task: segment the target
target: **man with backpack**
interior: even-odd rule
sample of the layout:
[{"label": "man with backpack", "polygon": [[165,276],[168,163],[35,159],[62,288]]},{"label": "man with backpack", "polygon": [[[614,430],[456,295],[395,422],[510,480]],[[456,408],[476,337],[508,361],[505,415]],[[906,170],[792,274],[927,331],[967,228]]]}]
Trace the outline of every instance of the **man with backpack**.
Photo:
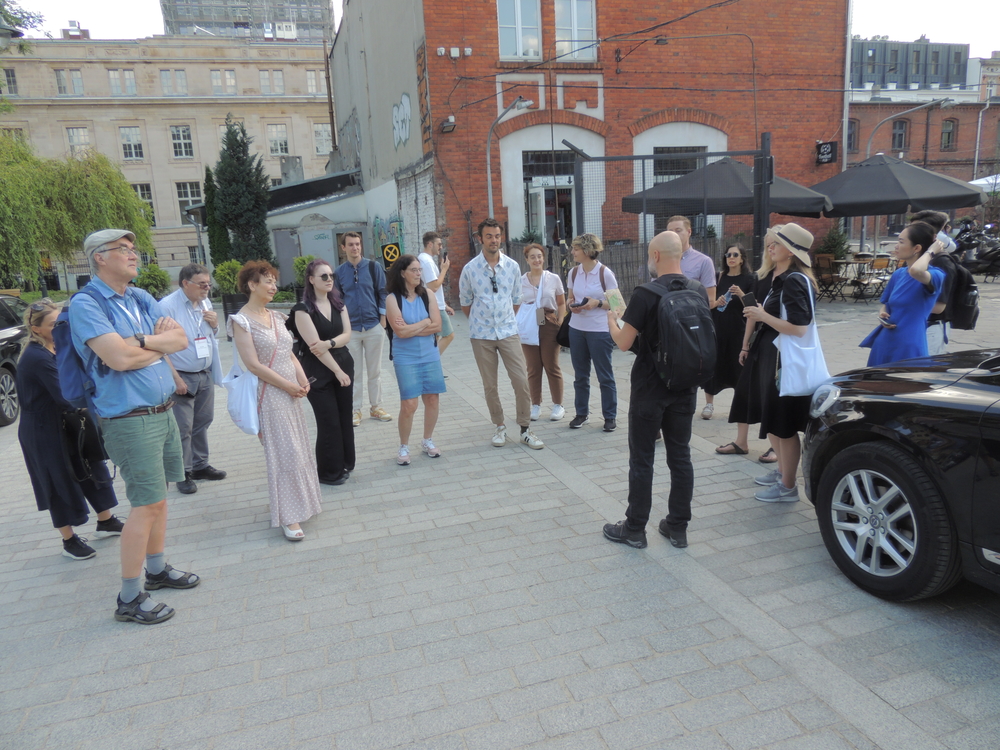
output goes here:
[{"label": "man with backpack", "polygon": [[163,315],[159,304],[149,293],[128,285],[138,274],[134,234],[126,230],[108,229],[90,234],[83,243],[94,274],[93,280],[70,300],[68,320],[73,348],[78,358],[64,358],[60,363],[60,383],[77,381],[80,368],[103,434],[106,451],[122,473],[131,509],[121,537],[122,587],[114,614],[116,620],[152,625],[173,617],[174,609],[151,599],[142,589],[140,578],[145,561],[145,590],[192,588],[200,583],[199,576],[174,569],[163,560],[167,517],[166,483],[184,480],[183,454],[178,427],[171,411],[175,387],[171,369],[164,356],[183,350],[188,344],[186,333],[176,321]]},{"label": "man with backpack", "polygon": [[689,444],[697,399],[697,388],[711,376],[715,358],[715,342],[707,291],[701,282],[686,278],[681,270],[682,241],[676,232],[668,231],[656,235],[648,246],[649,271],[655,280],[636,289],[622,317],[625,326],[619,329],[617,314],[608,310],[609,328],[614,341],[622,351],[634,350],[636,357],[630,377],[631,391],[628,421],[629,439],[629,487],[626,520],[603,526],[605,538],[637,548],[647,547],[645,528],[651,509],[653,471],[657,433],[662,429],[670,475],[668,514],[659,524],[659,531],[676,547],[687,547],[686,529],[691,516],[694,476]]}]

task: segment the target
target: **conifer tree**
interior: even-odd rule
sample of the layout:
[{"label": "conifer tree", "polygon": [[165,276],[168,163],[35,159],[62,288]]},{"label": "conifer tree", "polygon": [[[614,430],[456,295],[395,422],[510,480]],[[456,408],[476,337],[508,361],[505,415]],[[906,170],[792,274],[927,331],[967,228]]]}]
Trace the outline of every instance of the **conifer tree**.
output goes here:
[{"label": "conifer tree", "polygon": [[217,190],[215,179],[210,167],[206,165],[204,186],[205,216],[211,261],[213,265],[217,266],[231,258],[232,250],[228,229],[221,225],[216,215],[215,205]]},{"label": "conifer tree", "polygon": [[271,261],[273,257],[266,223],[269,183],[260,155],[250,155],[250,145],[253,139],[248,136],[243,123],[233,121],[231,116],[227,116],[223,147],[215,171],[216,194],[215,199],[215,219],[228,230],[231,243],[230,257],[242,263],[257,259]]}]

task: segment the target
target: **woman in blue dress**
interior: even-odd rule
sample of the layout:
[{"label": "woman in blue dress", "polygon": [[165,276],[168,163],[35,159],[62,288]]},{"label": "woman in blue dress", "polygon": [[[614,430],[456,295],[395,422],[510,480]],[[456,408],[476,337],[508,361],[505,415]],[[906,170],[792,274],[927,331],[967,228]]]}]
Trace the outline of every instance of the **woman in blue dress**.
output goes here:
[{"label": "woman in blue dress", "polygon": [[944,271],[928,264],[937,251],[935,230],[926,222],[913,222],[900,233],[894,254],[901,265],[892,275],[881,297],[882,305],[878,317],[884,321],[859,346],[872,347],[867,366],[876,366],[904,359],[928,356],[926,333],[927,320],[938,298],[944,279]]},{"label": "woman in blue dress", "polygon": [[437,304],[432,304],[427,292],[421,281],[421,263],[414,255],[402,255],[388,270],[386,282],[386,318],[394,333],[389,355],[393,363],[401,400],[398,424],[400,443],[397,459],[399,466],[407,466],[410,462],[409,438],[419,398],[422,397],[424,405],[424,420],[421,450],[431,458],[440,457],[441,452],[433,443],[432,437],[439,411],[439,394],[446,391],[435,335],[441,331],[441,319]]}]

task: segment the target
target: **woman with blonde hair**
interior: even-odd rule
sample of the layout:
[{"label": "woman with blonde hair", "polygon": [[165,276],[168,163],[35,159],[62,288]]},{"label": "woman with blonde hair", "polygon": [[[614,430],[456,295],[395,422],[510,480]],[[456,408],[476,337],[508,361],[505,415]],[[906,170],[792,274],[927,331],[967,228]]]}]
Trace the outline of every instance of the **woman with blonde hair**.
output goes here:
[{"label": "woman with blonde hair", "polygon": [[[61,308],[45,299],[29,306],[24,315],[24,323],[28,333],[18,364],[16,379],[21,408],[18,436],[39,510],[49,510],[53,525],[63,537],[63,555],[75,560],[94,558],[96,551],[72,530],[88,521],[88,502],[97,514],[97,525],[93,535],[97,538],[120,536],[125,525],[110,512],[118,504],[109,472],[102,458],[81,456],[76,446],[71,444],[64,423],[64,417],[90,420],[86,410],[77,410],[63,398],[59,383],[52,331]],[[96,433],[96,424],[90,426]]]},{"label": "woman with blonde hair", "polygon": [[811,270],[809,251],[814,236],[798,224],[790,223],[777,228],[768,236],[767,251],[774,264],[773,279],[770,291],[763,303],[743,308],[745,317],[757,325],[758,333],[748,349],[740,354],[741,364],[745,364],[749,355],[753,355],[753,379],[759,386],[759,393],[761,413],[760,437],[769,439],[777,457],[777,469],[754,480],[764,488],[756,493],[755,498],[764,502],[795,502],[799,499],[796,478],[801,449],[798,433],[804,430],[809,417],[810,396],[780,396],[776,380],[778,369],[778,350],[775,344],[779,334],[803,336],[814,319],[815,301],[815,280]]},{"label": "woman with blonde hair", "polygon": [[547,377],[552,402],[550,421],[558,421],[564,417],[563,396],[563,379],[559,362],[560,347],[556,339],[560,323],[565,315],[565,294],[562,282],[558,275],[544,269],[546,257],[545,250],[540,244],[532,243],[525,246],[524,255],[530,270],[522,276],[523,301],[517,317],[522,348],[527,366],[531,406],[530,419],[534,421],[540,418],[543,369]]},{"label": "woman with blonde hair", "polygon": [[612,432],[617,428],[617,390],[612,364],[612,353],[614,346],[608,327],[606,290],[618,289],[618,282],[611,270],[597,260],[603,249],[602,241],[593,234],[583,234],[574,238],[571,244],[572,259],[578,264],[570,271],[567,282],[570,310],[573,314],[569,322],[570,352],[574,371],[575,415],[569,426],[573,429],[579,429],[588,423],[591,370],[591,362],[600,384],[603,420],[603,431]]}]

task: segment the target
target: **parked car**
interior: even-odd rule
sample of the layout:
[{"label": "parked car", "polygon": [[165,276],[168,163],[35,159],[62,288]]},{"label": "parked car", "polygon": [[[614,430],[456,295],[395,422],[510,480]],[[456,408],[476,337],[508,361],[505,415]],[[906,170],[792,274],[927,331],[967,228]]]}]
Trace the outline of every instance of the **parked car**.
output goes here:
[{"label": "parked car", "polygon": [[16,391],[15,376],[18,358],[23,340],[26,336],[27,332],[23,322],[23,317],[28,305],[19,298],[0,294],[0,426],[6,426],[15,421],[19,413],[19,403]]},{"label": "parked car", "polygon": [[978,350],[911,360],[846,372],[818,389],[812,399],[812,418],[806,431],[802,463],[807,497],[814,503],[824,543],[838,568],[859,587],[886,600],[911,601],[940,594],[965,578],[1000,593],[1000,350]]}]

